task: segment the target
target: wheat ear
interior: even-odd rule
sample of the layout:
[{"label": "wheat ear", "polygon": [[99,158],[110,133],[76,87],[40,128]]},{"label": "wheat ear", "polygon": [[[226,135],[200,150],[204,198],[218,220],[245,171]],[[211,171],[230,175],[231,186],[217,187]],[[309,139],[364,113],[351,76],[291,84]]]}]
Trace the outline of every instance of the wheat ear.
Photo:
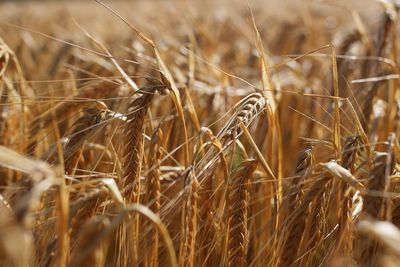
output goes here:
[{"label": "wheat ear", "polygon": [[248,233],[247,225],[248,215],[248,208],[250,180],[257,166],[257,161],[252,159],[243,161],[234,173],[229,184],[229,214],[228,225],[229,229],[228,236],[228,266],[247,266],[247,261],[246,257],[247,253]]}]

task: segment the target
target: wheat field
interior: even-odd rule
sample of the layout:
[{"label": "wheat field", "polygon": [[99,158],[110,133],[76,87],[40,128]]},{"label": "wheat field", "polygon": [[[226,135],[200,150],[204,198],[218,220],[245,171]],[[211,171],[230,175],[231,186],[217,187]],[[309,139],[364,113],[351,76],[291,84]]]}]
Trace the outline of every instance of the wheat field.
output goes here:
[{"label": "wheat field", "polygon": [[13,1],[0,2],[0,266],[228,266],[391,267],[400,266],[400,149],[399,16],[400,4],[396,1],[336,1],[298,0],[242,1],[141,0],[137,1]]}]

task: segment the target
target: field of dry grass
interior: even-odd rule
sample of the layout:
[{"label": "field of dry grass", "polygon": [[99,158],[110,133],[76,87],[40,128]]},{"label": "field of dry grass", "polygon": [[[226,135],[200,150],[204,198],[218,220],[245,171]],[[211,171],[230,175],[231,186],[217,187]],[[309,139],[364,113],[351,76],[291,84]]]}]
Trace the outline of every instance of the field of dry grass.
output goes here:
[{"label": "field of dry grass", "polygon": [[143,0],[98,2],[94,1],[0,2],[0,266],[7,266],[300,266],[400,266],[400,146],[399,35],[398,8],[390,1],[295,1],[238,1]]}]

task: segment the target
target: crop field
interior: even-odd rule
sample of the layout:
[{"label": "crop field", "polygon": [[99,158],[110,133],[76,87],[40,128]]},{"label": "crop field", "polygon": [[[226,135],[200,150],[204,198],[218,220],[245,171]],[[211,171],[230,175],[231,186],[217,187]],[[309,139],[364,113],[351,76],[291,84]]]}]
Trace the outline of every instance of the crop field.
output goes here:
[{"label": "crop field", "polygon": [[215,266],[330,267],[400,267],[400,70],[399,1],[268,0],[228,0],[214,1],[174,0],[94,1],[0,1],[0,266],[135,266],[154,267],[158,266],[201,267]]}]

